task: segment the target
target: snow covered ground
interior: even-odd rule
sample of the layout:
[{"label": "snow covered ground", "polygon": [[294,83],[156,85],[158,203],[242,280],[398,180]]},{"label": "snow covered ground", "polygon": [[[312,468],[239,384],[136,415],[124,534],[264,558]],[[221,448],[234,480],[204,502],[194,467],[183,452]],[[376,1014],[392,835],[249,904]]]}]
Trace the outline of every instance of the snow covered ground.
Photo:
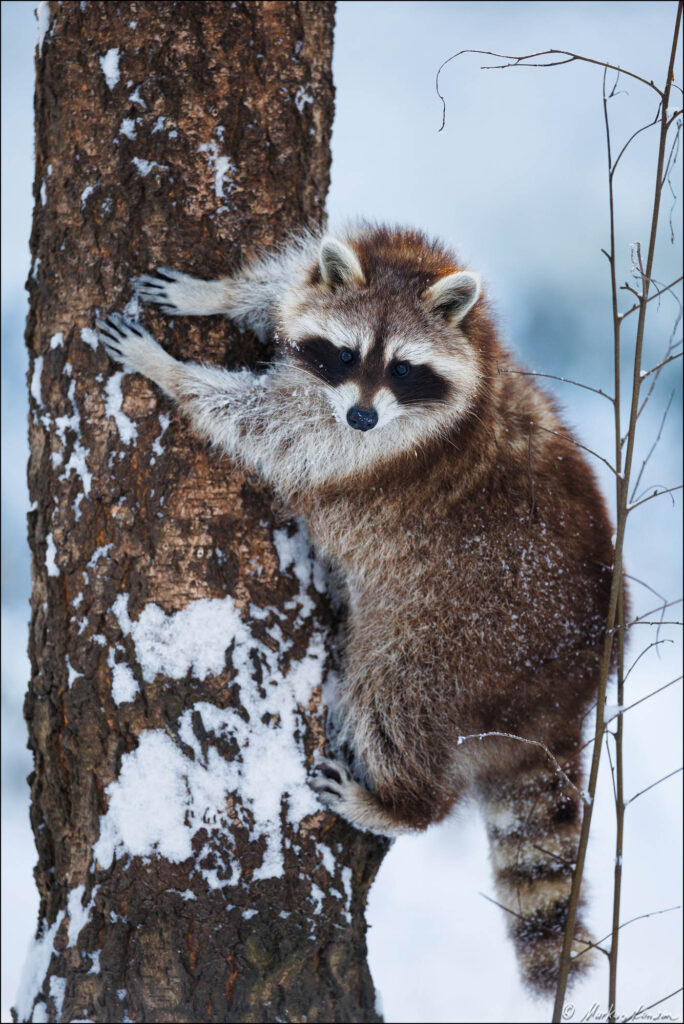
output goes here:
[{"label": "snow covered ground", "polygon": [[[337,101],[329,211],[332,223],[359,215],[416,225],[456,243],[488,283],[508,339],[537,370],[576,378],[610,390],[611,350],[607,267],[599,249],[608,241],[600,70],[572,64],[550,70],[479,71],[479,58],[464,55],[445,69],[440,85],[447,102],[445,131],[433,78],[442,61],[465,46],[518,55],[554,46],[610,60],[660,81],[675,13],[674,2],[477,3],[343,2],[338,7],[335,66]],[[23,334],[32,184],[32,51],[37,36],[32,3],[3,2],[3,195],[2,199],[3,633],[3,904],[2,1021],[7,1020],[38,909],[31,871],[35,858],[28,822],[26,776],[31,768],[20,710],[29,669],[25,653],[29,568],[25,537],[26,391]],[[380,871],[369,905],[371,965],[388,1022],[547,1020],[548,1006],[531,1001],[521,988],[501,912],[479,894],[492,892],[484,830],[475,809],[463,808],[451,820],[419,837],[398,839]],[[627,814],[623,920],[681,904],[681,774],[637,800]],[[681,986],[681,917],[676,911],[638,921],[622,930],[619,1012],[628,1016]],[[681,765],[681,683],[626,715],[627,793],[634,793]],[[681,502],[660,498],[635,512],[627,547],[627,570],[672,600],[681,594]],[[649,192],[654,174],[654,136],[644,132],[618,180],[618,251],[624,258],[623,280],[629,273],[629,242],[646,237]],[[613,816],[609,774],[604,771],[595,814],[587,874],[592,896],[590,920],[598,936],[609,932],[613,847]],[[585,443],[609,457],[613,438],[608,404],[593,394],[559,383],[553,386]],[[645,483],[680,483],[681,391],[679,387]],[[681,648],[677,642],[646,654],[629,680],[630,703],[680,674]],[[626,83],[613,105],[615,139],[623,139],[655,112],[648,90]],[[606,971],[601,967],[573,996],[567,1019],[599,1019],[606,1006]],[[670,366],[644,415],[637,467],[655,438],[667,397],[680,378]],[[675,304],[663,298],[647,337],[647,365],[656,363],[674,319]],[[669,282],[677,273],[677,249],[662,231],[658,279]],[[661,603],[640,584],[632,584],[636,613]],[[681,995],[650,1011],[681,1020]],[[613,496],[610,474],[597,464],[606,493]],[[632,642],[632,657],[645,645],[646,627]]]}]

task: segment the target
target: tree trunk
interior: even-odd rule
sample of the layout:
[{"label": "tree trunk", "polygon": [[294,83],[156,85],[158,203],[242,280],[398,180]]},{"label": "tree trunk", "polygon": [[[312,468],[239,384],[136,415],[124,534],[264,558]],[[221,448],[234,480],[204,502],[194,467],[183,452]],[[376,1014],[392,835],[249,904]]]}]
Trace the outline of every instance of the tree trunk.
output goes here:
[{"label": "tree trunk", "polygon": [[[302,529],[279,513],[265,487],[208,451],[146,378],[116,371],[94,341],[94,316],[127,306],[131,276],[164,263],[205,277],[218,276],[299,225],[321,223],[328,184],[333,96],[331,61],[334,3],[317,2],[41,4],[37,57],[35,206],[27,340],[30,353],[30,541],[33,558],[30,686],[25,707],[34,759],[31,815],[38,850],[39,926],[15,1008],[18,1020],[171,1021],[378,1021],[366,958],[364,907],[387,843],[355,831],[318,807],[305,775],[325,739],[322,686],[334,673],[334,617],[325,594],[325,572],[312,558]],[[145,319],[174,356],[255,367],[269,358],[269,349],[218,318],[170,323],[146,311]]]}]

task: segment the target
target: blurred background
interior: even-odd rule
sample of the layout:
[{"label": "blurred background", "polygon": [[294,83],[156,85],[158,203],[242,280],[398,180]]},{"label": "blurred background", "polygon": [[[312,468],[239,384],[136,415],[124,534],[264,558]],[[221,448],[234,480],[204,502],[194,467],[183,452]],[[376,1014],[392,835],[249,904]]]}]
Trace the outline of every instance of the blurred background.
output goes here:
[{"label": "blurred background", "polygon": [[[529,367],[612,391],[612,341],[608,266],[600,250],[609,243],[601,69],[575,63],[551,69],[479,70],[487,60],[465,54],[445,67],[439,83],[447,104],[445,129],[434,74],[445,59],[465,47],[518,55],[553,47],[604,59],[663,83],[677,6],[672,0],[640,2],[342,2],[338,3],[334,65],[337,99],[329,212],[331,224],[360,215],[420,227],[457,246],[462,256],[482,273],[505,336]],[[38,900],[32,877],[35,856],[29,823],[27,775],[32,768],[21,710],[29,672],[26,654],[30,565],[26,540],[27,362],[23,343],[33,182],[32,101],[36,31],[34,2],[2,2],[2,921],[2,1021],[8,1020],[28,942],[36,926]],[[387,1021],[547,1021],[550,1007],[531,1000],[521,987],[501,912],[480,894],[493,895],[484,830],[476,809],[465,807],[451,820],[419,837],[398,839],[384,863],[369,900],[369,958]],[[681,773],[639,798],[627,811],[622,921],[681,905]],[[681,595],[681,498],[658,497],[634,512],[627,528],[627,561],[636,615]],[[681,986],[681,912],[677,909],[638,920],[622,929],[618,1013],[630,1016]],[[681,682],[625,715],[627,794],[635,793],[681,765]],[[623,161],[616,182],[618,281],[630,280],[630,242],[647,240],[656,156],[656,133],[644,131]],[[642,484],[672,486],[682,481],[680,363],[666,367],[639,422],[638,469],[656,437],[671,393],[675,393],[658,443]],[[586,874],[591,899],[590,922],[599,937],[610,932],[615,812],[605,757]],[[612,459],[613,429],[610,403],[588,391],[547,380],[583,443]],[[648,651],[629,678],[627,699],[630,704],[681,673],[680,630],[665,626],[659,636],[673,641]],[[655,114],[655,97],[646,87],[623,78],[610,105],[614,143],[617,147]],[[680,274],[681,188],[677,167],[672,179],[678,202],[667,192],[654,276],[665,284]],[[678,303],[669,294],[651,305],[643,366],[659,363],[676,322]],[[607,965],[602,964],[573,994],[567,1019],[597,1019],[606,1011]],[[656,635],[646,625],[632,630],[628,665]],[[681,1021],[681,993],[650,1012]],[[594,459],[605,493],[614,505],[612,476]],[[626,322],[625,357],[630,354],[635,323]]]}]

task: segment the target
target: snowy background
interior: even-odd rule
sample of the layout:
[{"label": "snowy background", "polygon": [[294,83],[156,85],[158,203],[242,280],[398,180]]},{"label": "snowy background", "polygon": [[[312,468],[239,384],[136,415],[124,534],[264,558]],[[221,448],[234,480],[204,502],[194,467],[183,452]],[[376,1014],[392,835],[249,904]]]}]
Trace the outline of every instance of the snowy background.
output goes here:
[{"label": "snowy background", "polygon": [[[340,2],[338,8],[334,66],[337,100],[329,213],[332,223],[359,215],[419,226],[457,245],[463,256],[482,272],[499,311],[502,330],[527,363],[544,372],[568,376],[611,390],[612,350],[607,264],[599,249],[608,243],[601,70],[575,64],[548,70],[480,71],[478,57],[462,56],[446,68],[440,84],[448,105],[445,131],[440,134],[441,106],[433,88],[436,69],[451,54],[467,46],[515,54],[555,47],[604,58],[662,82],[675,14],[675,2],[435,3]],[[33,49],[36,36],[33,2],[2,2],[2,474],[2,672],[3,900],[2,1020],[6,1022],[37,913],[26,777],[31,767],[21,709],[28,673],[26,650],[30,575],[26,533],[26,357],[23,344],[31,209]],[[388,1022],[547,1020],[548,1006],[531,1001],[521,988],[501,912],[479,894],[492,894],[484,830],[475,809],[464,808],[449,822],[422,836],[397,840],[382,868],[369,904],[371,966]],[[623,920],[681,904],[681,774],[641,797],[627,812]],[[630,1015],[681,986],[681,916],[678,910],[636,922],[622,930],[619,1013]],[[681,683],[626,715],[627,793],[634,793],[681,765]],[[627,570],[671,600],[681,595],[681,502],[659,498],[634,513],[627,542]],[[630,241],[646,239],[650,192],[655,172],[655,135],[646,131],[623,166],[618,184],[618,251],[627,280]],[[642,419],[637,469],[656,435],[669,393],[676,388],[663,436],[643,482],[670,485],[680,482],[681,390],[677,363],[667,368]],[[609,932],[614,832],[610,779],[605,771],[595,813],[587,874],[592,895],[591,922],[599,937]],[[600,397],[558,382],[554,387],[585,444],[612,457],[610,406]],[[629,703],[675,677],[682,671],[677,628],[660,633],[676,640],[643,657],[628,683]],[[624,92],[612,102],[614,138],[622,141],[656,112],[648,89],[623,81]],[[674,321],[677,305],[667,296],[652,312],[644,365],[657,363]],[[596,1004],[605,1011],[608,973],[602,967],[571,996],[577,1021]],[[672,246],[663,229],[655,274],[664,283],[678,275],[680,236]],[[661,602],[637,582],[632,591],[637,614]],[[631,661],[654,636],[645,626],[632,636]],[[681,1021],[681,994],[654,1010]],[[599,463],[597,469],[612,502],[612,479]]]}]

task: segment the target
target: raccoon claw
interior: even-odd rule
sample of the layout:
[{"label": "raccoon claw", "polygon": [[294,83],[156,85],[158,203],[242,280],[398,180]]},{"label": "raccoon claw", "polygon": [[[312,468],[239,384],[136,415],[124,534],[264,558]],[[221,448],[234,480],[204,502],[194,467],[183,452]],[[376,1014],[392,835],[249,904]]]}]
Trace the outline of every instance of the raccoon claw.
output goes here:
[{"label": "raccoon claw", "polygon": [[124,352],[126,339],[129,332],[139,338],[143,338],[142,330],[126,320],[120,314],[112,313],[103,320],[96,320],[96,326],[100,342],[110,357],[116,361],[123,362],[125,358]]},{"label": "raccoon claw", "polygon": [[118,313],[112,313],[104,319],[95,320],[99,342],[113,361],[126,364],[134,370],[148,374],[152,364],[163,352],[151,336],[138,324],[128,320]]},{"label": "raccoon claw", "polygon": [[158,306],[162,312],[169,314],[182,314],[187,301],[184,302],[184,296],[187,292],[189,284],[193,279],[187,275],[168,267],[163,266],[156,269],[153,274],[145,274],[133,279],[132,283],[137,297],[144,303]]},{"label": "raccoon claw", "polygon": [[323,803],[332,809],[338,808],[345,800],[345,790],[353,780],[349,771],[342,762],[324,759],[316,768],[311,780],[311,785]]}]

